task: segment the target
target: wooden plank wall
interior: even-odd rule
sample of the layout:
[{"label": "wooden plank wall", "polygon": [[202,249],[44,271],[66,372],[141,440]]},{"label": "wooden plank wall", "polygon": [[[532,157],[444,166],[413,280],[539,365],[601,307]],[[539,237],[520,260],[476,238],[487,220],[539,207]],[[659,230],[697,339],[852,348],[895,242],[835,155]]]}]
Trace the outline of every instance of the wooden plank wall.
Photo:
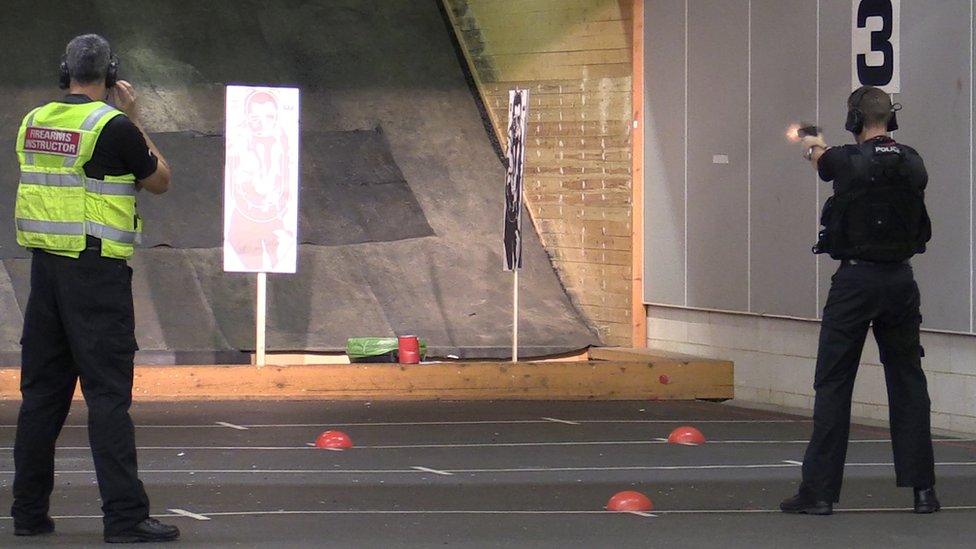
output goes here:
[{"label": "wooden plank wall", "polygon": [[530,127],[526,153],[525,192],[529,213],[568,292],[608,345],[634,346],[631,318],[632,298],[632,190],[631,186],[632,0],[444,0],[500,140],[503,145],[509,88],[530,88]]}]

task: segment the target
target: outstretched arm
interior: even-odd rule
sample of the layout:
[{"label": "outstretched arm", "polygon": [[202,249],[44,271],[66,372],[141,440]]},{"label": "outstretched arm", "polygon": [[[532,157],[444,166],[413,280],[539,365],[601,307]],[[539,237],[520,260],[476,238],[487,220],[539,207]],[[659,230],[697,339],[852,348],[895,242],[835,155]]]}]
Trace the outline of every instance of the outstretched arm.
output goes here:
[{"label": "outstretched arm", "polygon": [[803,149],[803,156],[810,161],[815,170],[817,169],[819,160],[829,147],[827,145],[821,134],[813,136],[808,135],[801,138],[801,142]]}]

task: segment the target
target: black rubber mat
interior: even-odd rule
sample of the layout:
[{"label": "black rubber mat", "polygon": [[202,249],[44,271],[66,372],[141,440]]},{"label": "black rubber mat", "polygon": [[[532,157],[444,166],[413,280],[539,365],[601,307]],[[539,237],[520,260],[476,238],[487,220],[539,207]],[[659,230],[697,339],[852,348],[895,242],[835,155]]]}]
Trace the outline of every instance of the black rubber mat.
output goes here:
[{"label": "black rubber mat", "polygon": [[[253,346],[253,276],[222,273],[220,258],[225,83],[292,85],[301,88],[302,171],[299,232],[303,243],[298,275],[270,277],[268,343],[272,350],[342,350],[347,337],[414,333],[428,340],[433,354],[499,358],[510,354],[512,276],[502,271],[502,226],[505,171],[494,152],[454,50],[437,1],[320,0],[304,2],[233,0],[162,2],[135,0],[122,4],[85,0],[66,4],[52,0],[12,1],[2,26],[0,46],[19,53],[10,62],[7,99],[0,109],[0,196],[0,254],[9,276],[0,276],[0,303],[8,323],[21,322],[11,303],[25,307],[28,269],[18,260],[29,256],[13,242],[13,195],[18,174],[12,143],[22,116],[30,108],[58,96],[55,71],[63,44],[75,35],[96,29],[109,39],[122,61],[121,75],[137,86],[142,120],[174,167],[172,190],[164,196],[139,195],[139,204],[146,221],[146,245],[134,257],[137,328],[142,361],[179,361],[191,356],[234,361]],[[520,342],[522,356],[566,352],[600,342],[569,298],[534,230],[525,230]],[[0,361],[11,363],[20,351],[12,334],[0,333]]]}]

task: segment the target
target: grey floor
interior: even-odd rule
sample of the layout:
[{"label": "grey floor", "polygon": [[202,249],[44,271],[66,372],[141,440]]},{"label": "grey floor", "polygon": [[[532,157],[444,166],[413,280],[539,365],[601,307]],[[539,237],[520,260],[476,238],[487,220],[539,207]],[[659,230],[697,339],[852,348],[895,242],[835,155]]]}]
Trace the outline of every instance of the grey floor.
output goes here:
[{"label": "grey floor", "polygon": [[[940,495],[946,510],[934,516],[910,514],[911,491],[895,488],[890,446],[885,430],[863,426],[853,427],[845,487],[836,515],[829,517],[786,516],[776,511],[779,500],[795,492],[803,450],[811,425],[808,419],[703,402],[225,402],[217,403],[141,403],[134,406],[141,473],[157,516],[182,528],[182,546],[367,547],[798,547],[972,547],[976,534],[976,442],[942,438],[935,444]],[[57,517],[57,534],[31,541],[13,537],[10,518],[0,518],[0,546],[84,546],[100,544],[99,501],[86,437],[84,407],[78,404],[60,438],[52,513]],[[0,510],[9,509],[16,402],[0,402]],[[641,490],[655,502],[652,516],[610,513],[602,509],[611,495],[620,490]],[[336,453],[308,447],[319,432],[331,428],[347,431],[356,448]],[[668,445],[661,441],[676,426],[686,424],[700,428],[710,441],[699,448]]]}]

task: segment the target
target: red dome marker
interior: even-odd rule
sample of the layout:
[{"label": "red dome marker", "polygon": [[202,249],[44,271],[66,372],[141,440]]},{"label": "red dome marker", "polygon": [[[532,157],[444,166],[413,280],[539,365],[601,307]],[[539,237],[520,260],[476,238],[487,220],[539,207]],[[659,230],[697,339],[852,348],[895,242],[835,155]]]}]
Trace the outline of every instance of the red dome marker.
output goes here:
[{"label": "red dome marker", "polygon": [[318,436],[314,445],[318,448],[337,450],[347,449],[353,447],[353,443],[350,437],[345,433],[341,431],[325,431]]},{"label": "red dome marker", "polygon": [[653,505],[650,499],[645,495],[636,491],[622,491],[612,496],[606,506],[606,510],[618,512],[646,512],[653,510]]},{"label": "red dome marker", "polygon": [[671,381],[670,377],[668,375],[664,374],[659,377],[659,381],[661,384],[668,385]]},{"label": "red dome marker", "polygon": [[688,426],[683,426],[675,429],[671,432],[668,438],[668,443],[673,444],[696,446],[706,442],[704,435],[696,428]]}]

